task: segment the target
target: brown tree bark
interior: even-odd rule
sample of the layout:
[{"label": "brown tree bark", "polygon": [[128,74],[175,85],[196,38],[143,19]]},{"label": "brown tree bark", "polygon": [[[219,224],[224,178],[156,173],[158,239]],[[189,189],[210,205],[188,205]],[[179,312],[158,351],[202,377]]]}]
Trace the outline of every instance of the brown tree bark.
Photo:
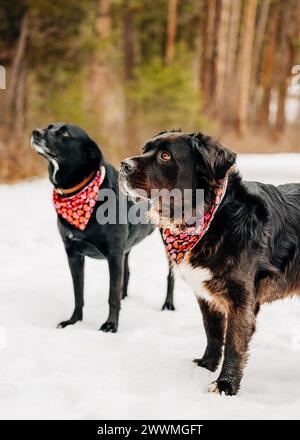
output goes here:
[{"label": "brown tree bark", "polygon": [[136,35],[135,28],[135,15],[136,11],[133,5],[132,0],[125,1],[125,7],[123,17],[123,27],[124,61],[124,72],[125,80],[130,80],[134,78],[134,69],[136,62],[136,46],[135,39]]},{"label": "brown tree bark", "polygon": [[260,12],[256,31],[254,48],[253,55],[253,59],[252,74],[254,85],[257,79],[259,63],[260,63],[263,44],[270,10],[271,0],[264,0],[261,4]]},{"label": "brown tree bark", "polygon": [[19,75],[16,92],[15,108],[15,112],[14,127],[17,135],[22,135],[24,132],[26,124],[27,108],[27,66],[26,61],[23,61],[22,65],[20,66]]},{"label": "brown tree bark", "polygon": [[137,133],[138,129],[136,122],[136,106],[134,101],[128,92],[128,91],[132,86],[134,79],[134,70],[136,63],[137,44],[136,39],[135,19],[136,9],[133,0],[128,0],[124,2],[123,25],[123,42],[124,62],[125,96],[124,103],[125,125],[125,154],[129,153],[133,146],[135,147],[138,141],[138,137]]},{"label": "brown tree bark", "polygon": [[29,30],[29,16],[26,12],[21,21],[20,32],[14,55],[10,72],[10,79],[8,85],[5,113],[7,122],[11,122],[18,135],[22,133],[25,127],[26,98],[26,94],[27,72],[25,59]]},{"label": "brown tree bark", "polygon": [[216,34],[215,66],[215,79],[214,102],[214,113],[221,123],[225,115],[225,110],[224,106],[225,102],[226,69],[226,60],[228,41],[230,10],[230,0],[217,0],[218,20],[217,18],[215,28]]},{"label": "brown tree bark", "polygon": [[246,133],[248,120],[248,115],[251,79],[251,62],[253,58],[254,31],[255,27],[256,7],[256,0],[247,0],[243,16],[243,29],[241,45],[240,60],[240,67],[239,90],[237,113],[237,131],[240,136],[242,136]]},{"label": "brown tree bark", "polygon": [[98,3],[98,11],[96,19],[96,28],[98,35],[99,33],[100,38],[105,39],[109,38],[109,37],[111,33],[111,19],[110,14],[111,0],[99,0]]},{"label": "brown tree bark", "polygon": [[178,8],[179,0],[168,0],[168,8],[167,29],[166,44],[165,57],[165,61],[166,65],[170,65],[173,61],[175,53],[175,47],[177,27],[178,15]]},{"label": "brown tree bark", "polygon": [[203,6],[203,2],[200,7],[205,7],[205,13],[202,22],[203,42],[203,46],[201,68],[201,73],[200,78],[201,88],[204,98],[204,107],[207,108],[207,106],[210,102],[211,98],[212,85],[212,76],[214,64],[213,60],[214,40],[214,30],[216,10],[216,0],[211,0]]},{"label": "brown tree bark", "polygon": [[237,83],[237,63],[239,34],[242,5],[241,0],[231,0],[230,5],[230,14],[229,23],[228,40],[226,62],[225,85],[225,98],[226,112],[224,115],[224,123],[233,124],[236,116],[234,112],[236,111],[238,93],[237,92],[237,88],[232,87],[233,82]]},{"label": "brown tree bark", "polygon": [[265,0],[260,4],[260,8],[258,14],[258,19],[257,26],[255,34],[255,39],[253,57],[253,62],[251,76],[251,100],[252,102],[250,118],[253,123],[257,114],[257,110],[261,93],[260,78],[260,74],[262,66],[263,59],[262,55],[265,39],[266,41],[266,33],[268,21],[270,18],[270,12],[272,0]]},{"label": "brown tree bark", "polygon": [[267,31],[267,37],[264,50],[262,62],[262,69],[260,81],[261,81],[261,101],[259,110],[257,113],[257,124],[264,126],[269,126],[269,112],[271,95],[272,85],[274,77],[276,57],[277,37],[280,18],[280,0],[274,0],[271,10]]},{"label": "brown tree bark", "polygon": [[295,43],[299,34],[300,12],[300,6],[298,0],[287,0],[283,12],[280,33],[280,43],[279,52],[277,56],[277,73],[275,81],[276,81],[277,95],[277,111],[275,125],[276,134],[281,134],[284,132],[286,125],[286,120],[285,107],[289,81],[293,64],[295,60]]},{"label": "brown tree bark", "polygon": [[[123,113],[123,104],[124,100],[122,82],[109,61],[109,55],[112,47],[111,40],[111,0],[98,0],[98,7],[95,24],[96,35],[100,43],[100,48],[93,55],[89,68],[89,80],[86,86],[87,105],[91,118],[91,131],[93,135],[101,133],[101,140],[108,148],[110,160],[116,160],[116,152],[112,149],[116,144],[121,150],[124,146],[121,140],[124,138]],[[92,127],[96,127],[95,134]]]},{"label": "brown tree bark", "polygon": [[[95,113],[99,112],[99,107],[102,107],[103,102],[107,89],[109,78],[107,60],[107,49],[106,47],[99,50],[94,53],[91,62],[91,84],[92,90],[90,91],[91,101],[95,101],[94,109]],[[98,0],[98,6],[96,18],[96,31],[97,37],[102,43],[107,42],[110,36],[111,24],[110,12],[111,0]],[[98,117],[101,117],[99,113]]]}]

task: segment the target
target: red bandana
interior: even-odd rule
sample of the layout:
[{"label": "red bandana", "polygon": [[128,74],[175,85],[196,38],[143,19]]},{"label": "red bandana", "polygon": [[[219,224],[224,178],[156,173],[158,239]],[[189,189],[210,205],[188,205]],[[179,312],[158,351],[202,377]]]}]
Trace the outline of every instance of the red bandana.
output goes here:
[{"label": "red bandana", "polygon": [[186,227],[184,231],[178,232],[172,232],[170,228],[166,228],[162,230],[163,239],[167,252],[173,261],[177,264],[181,263],[185,256],[186,252],[191,251],[196,245],[207,231],[213,219],[215,214],[223,199],[226,191],[228,181],[227,176],[222,186],[216,187],[215,192],[216,196],[209,212],[205,213],[199,222],[194,226]]},{"label": "red bandana", "polygon": [[100,171],[98,171],[92,181],[87,185],[78,193],[69,197],[61,195],[57,190],[54,190],[53,195],[53,202],[58,215],[65,219],[68,223],[83,231],[87,226],[93,212],[101,185],[105,176],[105,168],[102,166]]}]

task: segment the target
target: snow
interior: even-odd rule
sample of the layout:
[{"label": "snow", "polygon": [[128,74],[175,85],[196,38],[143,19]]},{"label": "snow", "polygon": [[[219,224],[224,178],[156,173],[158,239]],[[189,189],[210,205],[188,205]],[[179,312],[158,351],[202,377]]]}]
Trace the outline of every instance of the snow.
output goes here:
[{"label": "snow", "polygon": [[[300,303],[296,300],[285,300],[263,307],[258,319],[257,331],[252,341],[249,361],[239,396],[229,397],[208,394],[207,388],[217,375],[195,366],[191,359],[201,356],[205,346],[205,336],[198,306],[191,290],[181,279],[177,279],[175,295],[176,312],[161,311],[166,289],[166,262],[159,234],[153,234],[133,250],[130,261],[131,273],[128,298],[123,302],[118,334],[106,334],[98,331],[108,314],[108,271],[106,261],[87,260],[84,321],[65,329],[55,329],[56,323],[70,316],[73,305],[73,295],[70,276],[63,247],[57,231],[54,209],[51,205],[51,186],[47,179],[38,179],[20,184],[0,186],[2,213],[0,220],[1,239],[0,270],[1,301],[0,316],[0,418],[109,419],[249,419],[283,419],[298,418],[300,410]],[[262,156],[241,156],[238,165],[246,178],[276,183],[300,180],[300,155]]]}]

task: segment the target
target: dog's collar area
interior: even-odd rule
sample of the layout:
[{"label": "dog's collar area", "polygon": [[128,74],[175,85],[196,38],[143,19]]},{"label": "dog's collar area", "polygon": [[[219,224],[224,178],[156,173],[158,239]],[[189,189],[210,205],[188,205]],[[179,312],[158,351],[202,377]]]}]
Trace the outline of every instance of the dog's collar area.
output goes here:
[{"label": "dog's collar area", "polygon": [[90,175],[78,184],[70,188],[66,189],[60,188],[61,187],[56,187],[55,190],[56,191],[61,195],[68,195],[76,192],[81,190],[92,178],[96,176],[97,172],[98,171],[93,171]]},{"label": "dog's collar area", "polygon": [[[74,227],[83,231],[87,226],[92,215],[97,199],[100,188],[104,180],[106,172],[105,167],[101,166],[100,170],[96,172],[95,176],[89,181],[91,179],[86,179],[85,186],[77,193],[70,196],[66,196],[66,193],[61,194],[57,189],[54,189],[53,194],[53,201],[57,214]],[[74,186],[73,188],[72,187],[74,193]]]},{"label": "dog's collar area", "polygon": [[171,228],[164,228],[162,231],[162,235],[166,250],[172,261],[178,264],[183,261],[187,253],[191,251],[197,244],[208,230],[215,215],[225,195],[228,183],[228,174],[222,184],[215,187],[215,198],[210,208],[203,216],[199,222],[194,226],[189,226],[179,232],[172,231]]}]

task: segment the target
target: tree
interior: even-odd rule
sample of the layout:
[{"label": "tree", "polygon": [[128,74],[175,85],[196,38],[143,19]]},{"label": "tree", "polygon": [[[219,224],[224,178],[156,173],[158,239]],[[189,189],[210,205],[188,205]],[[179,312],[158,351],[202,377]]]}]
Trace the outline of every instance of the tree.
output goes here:
[{"label": "tree", "polygon": [[228,34],[228,39],[226,61],[225,84],[225,94],[224,103],[226,106],[226,112],[223,116],[223,122],[226,124],[232,124],[234,121],[236,116],[235,114],[238,95],[237,88],[232,88],[233,81],[237,81],[237,57],[239,37],[240,23],[241,11],[242,7],[241,0],[231,0],[230,5],[229,27]]},{"label": "tree", "polygon": [[6,121],[12,124],[15,130],[17,135],[21,134],[25,127],[26,101],[27,68],[26,61],[26,51],[28,42],[29,28],[29,16],[28,12],[25,12],[21,20],[20,30],[15,49],[10,72],[10,79],[8,86],[5,112],[6,114]]},{"label": "tree", "polygon": [[126,151],[130,151],[132,145],[136,145],[137,141],[136,116],[136,108],[135,103],[130,94],[130,89],[134,83],[134,69],[136,65],[136,55],[137,51],[136,48],[137,44],[136,37],[135,19],[137,10],[133,0],[124,1],[123,18],[123,42],[124,76],[125,84],[124,82],[125,98],[124,102],[125,122],[125,143],[124,147]]},{"label": "tree", "polygon": [[278,32],[281,15],[281,4],[280,0],[274,0],[272,6],[267,29],[267,36],[264,49],[262,63],[262,70],[260,75],[261,93],[262,97],[260,100],[259,110],[257,113],[257,121],[261,126],[269,126],[269,114],[271,95],[274,73],[276,57],[276,50],[278,38]]},{"label": "tree", "polygon": [[[261,64],[262,56],[262,52],[269,15],[270,14],[271,0],[265,0],[261,2],[259,13],[258,22],[255,34],[255,40],[253,53],[252,76],[251,95],[254,100],[255,98],[255,91],[257,87],[257,83],[259,80],[259,69]],[[253,106],[253,111],[255,111],[255,102]]]},{"label": "tree", "polygon": [[214,73],[215,82],[213,98],[215,103],[214,114],[222,122],[225,114],[224,110],[225,100],[226,71],[226,60],[228,41],[229,22],[230,10],[230,0],[217,0],[217,13],[215,19],[215,42],[214,63],[215,75]]},{"label": "tree", "polygon": [[277,112],[276,116],[275,127],[277,134],[281,134],[285,130],[286,124],[286,115],[285,108],[290,75],[291,75],[291,71],[295,58],[296,49],[295,44],[298,34],[299,36],[300,5],[298,0],[287,0],[282,15],[280,33],[279,52],[277,56],[277,73],[275,81],[276,81],[277,95]]},{"label": "tree", "polygon": [[214,31],[215,27],[216,5],[216,0],[212,0],[205,5],[200,4],[205,9],[201,23],[202,27],[203,42],[202,61],[200,64],[201,68],[200,81],[200,89],[204,96],[205,102],[205,109],[210,104],[214,86],[213,74],[214,72],[214,63],[213,59],[214,53]]},{"label": "tree", "polygon": [[244,135],[247,128],[250,92],[251,76],[251,70],[253,55],[254,34],[256,10],[256,0],[247,0],[245,6],[243,17],[243,28],[241,45],[240,58],[239,92],[237,107],[237,131],[240,135]]},{"label": "tree", "polygon": [[175,51],[176,32],[177,28],[178,14],[178,6],[179,0],[168,0],[168,7],[167,30],[166,45],[165,58],[165,62],[168,66],[173,62]]}]

